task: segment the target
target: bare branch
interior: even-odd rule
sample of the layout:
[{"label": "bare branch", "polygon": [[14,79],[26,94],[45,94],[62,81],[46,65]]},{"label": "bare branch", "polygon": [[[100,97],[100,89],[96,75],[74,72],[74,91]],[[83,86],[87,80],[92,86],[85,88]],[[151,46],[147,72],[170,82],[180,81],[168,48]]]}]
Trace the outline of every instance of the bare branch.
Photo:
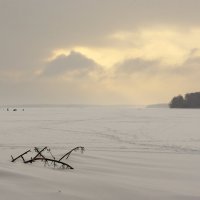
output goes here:
[{"label": "bare branch", "polygon": [[24,161],[23,156],[24,155],[32,151],[30,150],[29,150],[25,152],[18,156],[19,157],[13,158],[12,154],[11,156],[12,160],[11,162],[15,162],[17,159],[22,158]]},{"label": "bare branch", "polygon": [[[58,159],[55,158],[51,152],[51,149],[46,147],[40,150],[38,149],[40,148],[36,147],[34,149],[36,153],[36,155],[35,156],[30,158],[29,160],[25,160],[23,156],[28,153],[32,151],[30,150],[29,150],[21,154],[18,157],[14,158],[11,154],[11,162],[15,162],[17,159],[21,158],[25,164],[28,163],[32,163],[36,161],[40,161],[44,162],[44,165],[48,164],[50,166],[49,164],[53,165],[54,167],[54,168],[59,165],[64,169],[64,168],[71,169],[75,169],[72,166],[62,161],[65,157],[67,160],[73,151],[81,150],[82,153],[84,151],[84,147],[79,146],[74,148],[68,152],[58,160]],[[49,152],[52,158],[47,158],[43,153],[46,149],[48,153]],[[52,163],[49,163],[50,161]]]},{"label": "bare branch", "polygon": [[43,157],[43,155],[41,154],[45,149],[46,151],[47,147],[45,147],[41,150],[39,151],[37,147],[36,147],[35,146],[34,150],[39,153],[33,158],[33,159],[37,158],[39,155]]},{"label": "bare branch", "polygon": [[31,159],[27,161],[23,162],[26,163],[30,163],[34,162],[38,160],[43,161],[50,161],[54,163],[58,163],[64,166],[68,166],[66,167],[70,169],[75,169],[73,167],[66,163],[56,160],[55,160],[48,158],[43,159],[45,158],[34,158],[36,159]]},{"label": "bare branch", "polygon": [[78,146],[80,147],[76,147],[71,150],[68,152],[58,160],[60,161],[66,157],[67,160],[68,158],[73,151],[81,150],[82,154],[85,149],[83,148],[85,147]]}]

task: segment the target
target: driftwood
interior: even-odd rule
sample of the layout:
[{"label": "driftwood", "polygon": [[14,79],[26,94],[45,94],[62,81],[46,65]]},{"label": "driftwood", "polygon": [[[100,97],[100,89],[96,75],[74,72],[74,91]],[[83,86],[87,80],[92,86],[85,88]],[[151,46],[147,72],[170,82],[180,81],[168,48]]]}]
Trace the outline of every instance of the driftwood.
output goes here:
[{"label": "driftwood", "polygon": [[[13,158],[12,154],[11,157],[12,158],[11,162],[14,162],[20,158],[24,161],[22,162],[26,164],[28,163],[32,163],[37,161],[41,161],[45,163],[45,165],[48,164],[49,166],[53,164],[54,168],[59,165],[64,169],[74,169],[73,167],[65,162],[61,161],[65,158],[68,159],[72,152],[75,151],[80,150],[82,154],[85,149],[84,148],[84,147],[79,146],[74,148],[65,154],[59,159],[55,159],[57,158],[51,153],[51,149],[47,147],[42,148],[41,150],[37,147],[34,148],[34,150],[36,153],[36,155],[27,160],[25,160],[24,155],[25,155],[32,151],[30,150],[29,150],[21,154],[15,158]],[[46,151],[50,154],[52,158],[50,158],[46,157],[43,153]]]}]

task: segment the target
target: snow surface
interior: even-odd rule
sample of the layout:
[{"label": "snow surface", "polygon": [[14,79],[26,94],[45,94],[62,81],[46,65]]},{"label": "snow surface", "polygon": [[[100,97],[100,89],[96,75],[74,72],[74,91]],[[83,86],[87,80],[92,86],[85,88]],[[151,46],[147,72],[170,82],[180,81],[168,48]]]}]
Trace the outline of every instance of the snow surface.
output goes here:
[{"label": "snow surface", "polygon": [[[67,199],[74,200],[109,200],[130,200],[134,199],[139,200],[200,200],[200,134],[199,130],[200,124],[200,110],[180,109],[159,109],[137,108],[126,106],[67,106],[65,107],[26,107],[24,112],[21,108],[16,112],[11,111],[7,112],[5,107],[0,110],[0,199],[5,200],[28,200],[36,199],[61,200]],[[26,165],[21,162],[11,163],[11,155],[15,156],[35,146],[47,146],[51,147],[53,153],[58,157],[75,146],[84,146],[86,150],[83,155],[79,152],[73,153],[69,159],[68,163],[74,167],[74,170],[68,170],[54,169],[46,167],[39,163],[29,164]]]}]

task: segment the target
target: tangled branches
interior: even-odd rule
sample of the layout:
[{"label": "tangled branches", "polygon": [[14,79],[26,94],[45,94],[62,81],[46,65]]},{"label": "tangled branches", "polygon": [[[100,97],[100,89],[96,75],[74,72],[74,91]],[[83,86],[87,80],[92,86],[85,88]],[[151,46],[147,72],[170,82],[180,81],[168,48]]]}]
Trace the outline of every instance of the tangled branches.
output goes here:
[{"label": "tangled branches", "polygon": [[[38,161],[44,162],[45,165],[53,166],[54,168],[59,166],[64,169],[74,169],[72,166],[63,161],[64,159],[67,160],[73,151],[77,151],[80,150],[82,154],[84,152],[85,148],[81,146],[79,146],[72,149],[66,153],[60,158],[56,158],[52,153],[50,148],[46,147],[40,149],[37,147],[34,148],[34,152],[37,154],[35,156],[30,158],[27,161],[24,156],[32,151],[31,150],[31,149],[21,154],[15,158],[11,155],[11,162],[15,162],[17,160],[21,158],[23,162],[23,163],[27,164],[28,163],[32,163]],[[45,152],[50,154],[51,157],[46,157]]]}]

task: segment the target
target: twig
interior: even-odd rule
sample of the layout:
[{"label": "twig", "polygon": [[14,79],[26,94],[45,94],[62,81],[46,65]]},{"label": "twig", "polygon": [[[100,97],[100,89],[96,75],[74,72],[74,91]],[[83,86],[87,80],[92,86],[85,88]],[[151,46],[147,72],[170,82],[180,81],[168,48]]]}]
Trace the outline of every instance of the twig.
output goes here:
[{"label": "twig", "polygon": [[39,151],[37,147],[34,148],[36,152],[37,150],[38,154],[33,158],[33,160],[37,158],[39,155],[43,157],[44,157],[41,153],[46,149],[48,148],[46,147],[45,147],[41,150]]},{"label": "twig", "polygon": [[77,151],[77,150],[81,149],[82,153],[84,151],[84,147],[78,146],[80,147],[76,147],[71,150],[68,152],[58,160],[60,161],[66,157],[67,160],[68,158],[73,151]]},{"label": "twig", "polygon": [[26,164],[26,163],[30,163],[34,162],[38,160],[43,161],[50,161],[54,163],[58,163],[64,166],[68,166],[66,167],[70,169],[75,169],[73,167],[66,163],[56,160],[55,160],[48,158],[34,158],[36,159],[31,159],[27,161],[23,162]]},{"label": "twig", "polygon": [[[73,167],[66,163],[61,161],[65,158],[68,159],[72,152],[74,151],[81,150],[82,152],[84,151],[84,147],[79,146],[74,148],[68,152],[58,160],[58,159],[55,158],[51,152],[51,149],[46,147],[45,147],[41,150],[40,151],[38,147],[35,147],[34,149],[37,154],[33,157],[26,161],[23,156],[28,153],[32,151],[30,150],[29,150],[19,155],[18,157],[14,158],[13,157],[11,154],[11,158],[12,158],[11,162],[15,162],[17,159],[21,158],[25,164],[28,163],[32,163],[36,161],[44,161],[45,165],[47,164],[49,165],[48,161],[49,162],[52,162],[49,164],[53,164],[54,168],[58,165],[56,164],[61,164],[61,167],[64,168],[70,169],[74,169]],[[51,154],[52,158],[46,158],[44,154],[43,156],[43,152],[46,150]]]},{"label": "twig", "polygon": [[46,150],[50,153],[50,154],[54,160],[56,159],[54,155],[53,157],[53,153],[52,155],[51,150],[50,148]]},{"label": "twig", "polygon": [[12,154],[11,156],[12,160],[11,162],[15,162],[17,159],[21,157],[23,160],[24,161],[23,155],[27,154],[28,153],[32,151],[30,150],[29,150],[25,152],[18,156],[19,157],[13,158]]}]

